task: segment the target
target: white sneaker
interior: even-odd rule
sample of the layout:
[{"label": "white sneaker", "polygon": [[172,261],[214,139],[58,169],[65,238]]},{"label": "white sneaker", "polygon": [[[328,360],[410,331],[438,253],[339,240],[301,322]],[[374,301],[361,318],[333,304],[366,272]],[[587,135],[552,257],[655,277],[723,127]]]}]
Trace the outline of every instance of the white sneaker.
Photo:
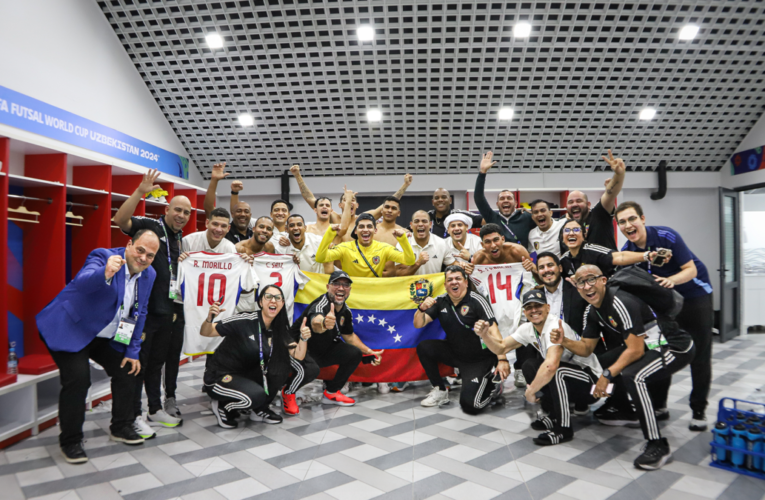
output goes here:
[{"label": "white sneaker", "polygon": [[378,383],[377,385],[377,389],[380,394],[386,394],[390,393],[390,387],[388,383]]},{"label": "white sneaker", "polygon": [[527,384],[525,379],[521,370],[516,369],[514,372],[514,383],[515,387],[520,388],[524,388]]},{"label": "white sneaker", "polygon": [[147,422],[150,427],[167,427],[172,428],[177,426],[182,423],[182,419],[172,416],[167,413],[163,410],[159,410],[153,414],[149,413],[147,415]]},{"label": "white sneaker", "polygon": [[449,404],[449,390],[447,389],[443,391],[438,387],[433,387],[427,397],[421,402],[421,406],[426,407],[430,407],[441,406]]},{"label": "white sneaker", "polygon": [[147,440],[156,437],[156,433],[144,420],[142,416],[137,416],[134,422],[133,427],[134,430],[138,435]]},{"label": "white sneaker", "polygon": [[[352,390],[351,383],[352,382],[346,382],[342,388],[340,392],[343,394],[346,394]],[[327,387],[323,388],[326,389],[326,388]]]}]

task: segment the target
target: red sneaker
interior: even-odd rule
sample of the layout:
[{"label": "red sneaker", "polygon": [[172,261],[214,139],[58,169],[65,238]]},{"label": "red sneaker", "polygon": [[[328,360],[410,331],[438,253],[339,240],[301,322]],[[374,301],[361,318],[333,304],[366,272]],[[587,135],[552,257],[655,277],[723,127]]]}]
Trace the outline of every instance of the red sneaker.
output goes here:
[{"label": "red sneaker", "polygon": [[300,410],[296,400],[295,394],[285,394],[284,390],[282,390],[282,394],[283,410],[285,414],[291,415],[295,415],[299,414]]},{"label": "red sneaker", "polygon": [[323,394],[322,404],[331,404],[343,406],[351,406],[355,405],[355,400],[342,394],[340,391],[334,393],[330,393],[325,390]]}]

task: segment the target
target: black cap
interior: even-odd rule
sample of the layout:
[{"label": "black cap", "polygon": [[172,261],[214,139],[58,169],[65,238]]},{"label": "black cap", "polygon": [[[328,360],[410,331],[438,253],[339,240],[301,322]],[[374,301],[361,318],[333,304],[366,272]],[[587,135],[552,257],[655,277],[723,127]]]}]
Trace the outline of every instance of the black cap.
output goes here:
[{"label": "black cap", "polygon": [[352,282],[348,274],[343,271],[337,270],[339,271],[334,271],[330,276],[328,283],[332,283],[338,280],[339,279],[347,279],[351,284]]},{"label": "black cap", "polygon": [[541,290],[534,289],[527,292],[523,295],[522,302],[523,307],[529,303],[547,304],[545,293]]},{"label": "black cap", "polygon": [[364,220],[368,220],[372,221],[373,224],[376,229],[376,220],[372,215],[367,213],[362,213],[364,214],[359,215],[356,221],[354,229],[352,231],[351,235],[353,239],[358,239],[356,232],[356,228],[357,228],[359,223]]}]

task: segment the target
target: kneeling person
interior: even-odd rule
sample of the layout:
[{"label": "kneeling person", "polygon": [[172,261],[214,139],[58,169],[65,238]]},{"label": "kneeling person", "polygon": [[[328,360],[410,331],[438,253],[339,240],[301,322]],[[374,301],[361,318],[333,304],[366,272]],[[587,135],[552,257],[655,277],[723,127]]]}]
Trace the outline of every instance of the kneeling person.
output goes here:
[{"label": "kneeling person", "polygon": [[[598,400],[591,395],[591,388],[601,376],[602,370],[597,358],[592,354],[586,357],[579,357],[561,346],[559,337],[562,335],[571,340],[578,340],[577,336],[571,328],[560,319],[550,314],[550,307],[547,303],[544,291],[536,289],[523,294],[523,311],[528,322],[520,326],[513,334],[499,342],[485,329],[475,331],[490,349],[497,354],[504,354],[519,347],[532,345],[545,357],[532,381],[528,383],[525,396],[529,402],[536,403],[540,392],[552,402],[552,418],[544,417],[531,424],[534,430],[545,430],[533,441],[539,445],[552,445],[570,441],[573,437],[569,403],[573,403],[577,406],[593,404]],[[557,343],[552,341],[551,337],[556,337]]]}]

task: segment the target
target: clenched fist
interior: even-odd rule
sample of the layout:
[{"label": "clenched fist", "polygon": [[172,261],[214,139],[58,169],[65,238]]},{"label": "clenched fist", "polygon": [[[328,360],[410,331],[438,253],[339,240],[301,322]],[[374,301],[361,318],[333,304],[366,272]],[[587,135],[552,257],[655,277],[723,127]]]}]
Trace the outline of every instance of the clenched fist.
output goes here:
[{"label": "clenched fist", "polygon": [[485,335],[488,331],[489,327],[489,323],[487,321],[483,320],[479,320],[475,322],[473,329],[476,334],[480,336],[481,336]]},{"label": "clenched fist", "polygon": [[429,262],[429,256],[427,252],[424,251],[419,254],[416,264],[420,266],[422,266]]},{"label": "clenched fist", "polygon": [[433,297],[426,297],[422,304],[421,303],[419,307],[420,311],[424,311],[428,309],[434,305],[436,301]]},{"label": "clenched fist", "polygon": [[236,181],[232,181],[231,187],[231,191],[237,193],[243,190],[243,182],[238,180],[234,180]]},{"label": "clenched fist", "polygon": [[126,262],[122,257],[114,255],[110,257],[107,262],[105,268],[105,278],[108,280],[112,278]]}]

